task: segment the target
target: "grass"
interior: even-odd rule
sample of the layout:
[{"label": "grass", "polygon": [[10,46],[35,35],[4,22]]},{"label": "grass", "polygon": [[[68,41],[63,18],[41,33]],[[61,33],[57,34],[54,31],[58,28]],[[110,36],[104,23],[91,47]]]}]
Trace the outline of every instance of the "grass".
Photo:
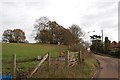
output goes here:
[{"label": "grass", "polygon": [[[2,46],[2,57],[3,65],[2,63],[3,69],[3,73],[4,75],[8,74],[9,71],[11,75],[12,73],[12,55],[15,54],[16,54],[17,58],[17,61],[26,60],[28,60],[34,58],[39,55],[43,56],[49,52],[50,52],[53,57],[57,57],[59,54],[60,53],[64,51],[68,50],[67,46],[63,45],[46,44],[32,44],[16,43],[3,43]],[[88,78],[92,77],[92,76],[94,73],[96,69],[96,68],[98,65],[94,57],[94,56],[91,55],[91,53],[87,53],[83,56],[85,57],[85,61],[84,64],[82,64],[69,68],[64,68],[60,69],[62,68],[57,69],[53,67],[51,67],[51,72],[50,70],[49,74],[47,70],[41,71],[36,72],[38,73],[35,73],[34,77],[47,77],[45,78],[50,77],[54,77],[59,78],[57,77],[68,78],[68,77],[75,78]],[[32,69],[32,70],[37,66],[39,62],[37,61],[30,61],[32,62],[17,63],[17,68],[20,73],[23,72],[29,73],[32,71],[28,69]],[[43,65],[46,67],[47,67],[45,62]],[[42,73],[39,74],[39,72],[42,72]]]},{"label": "grass", "polygon": [[3,43],[2,46],[2,53],[3,61],[10,61],[12,59],[12,55],[15,54],[16,54],[17,58],[17,60],[25,59],[27,56],[27,60],[28,59],[32,57],[35,57],[39,55],[42,56],[48,53],[48,52],[52,53],[50,54],[55,57],[56,55],[57,57],[59,53],[68,49],[67,48],[65,45],[60,45],[46,44],[31,44],[17,43]]},{"label": "grass", "polygon": [[99,66],[96,61],[94,57],[94,56],[90,57],[89,58],[85,60],[85,62],[78,65],[76,65],[72,67],[66,67],[57,65],[60,67],[56,68],[55,69],[55,65],[54,68],[52,65],[49,72],[45,69],[45,68],[38,71],[34,74],[33,78],[37,78],[35,77],[40,78],[91,78],[96,70],[97,67]]}]

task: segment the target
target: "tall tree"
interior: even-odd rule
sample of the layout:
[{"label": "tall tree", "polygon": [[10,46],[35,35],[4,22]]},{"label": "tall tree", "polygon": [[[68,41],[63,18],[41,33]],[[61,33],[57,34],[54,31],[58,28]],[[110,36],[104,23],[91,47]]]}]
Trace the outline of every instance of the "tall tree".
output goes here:
[{"label": "tall tree", "polygon": [[49,29],[48,22],[50,22],[49,18],[44,16],[42,17],[40,17],[40,18],[36,20],[34,28],[35,28],[36,33],[35,40],[37,40],[39,42],[47,42],[44,40],[48,40],[44,38],[49,38],[47,37],[48,33],[47,30]]},{"label": "tall tree", "polygon": [[57,44],[58,42],[62,43],[61,40],[62,42],[61,38],[62,40],[63,31],[66,29],[64,28],[55,21],[49,21],[47,22],[43,21],[46,23],[43,23],[47,26],[38,26],[40,27],[44,27],[40,29],[41,28],[37,28],[37,31],[35,39],[36,40],[39,42],[46,43],[50,43]]},{"label": "tall tree", "polygon": [[65,29],[66,28],[64,28],[55,21],[51,21],[47,24],[49,24],[50,30],[49,31],[51,32],[53,41],[52,43],[56,43],[60,42],[62,38],[63,32]]}]

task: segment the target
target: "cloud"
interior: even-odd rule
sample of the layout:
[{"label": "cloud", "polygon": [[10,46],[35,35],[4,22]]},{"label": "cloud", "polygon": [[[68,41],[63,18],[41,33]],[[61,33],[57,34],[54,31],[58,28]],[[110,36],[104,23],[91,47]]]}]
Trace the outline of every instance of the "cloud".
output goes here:
[{"label": "cloud", "polygon": [[118,41],[120,41],[120,2],[119,0],[118,7],[118,14],[119,12],[118,17]]},{"label": "cloud", "polygon": [[[118,4],[117,0],[112,1],[110,0],[108,1],[95,1],[92,6],[87,9],[87,14],[83,15],[82,17],[82,21],[81,25],[85,27],[83,28],[85,28],[87,32],[87,27],[90,31],[90,27],[93,27],[91,26],[96,25],[96,27],[97,29],[95,30],[100,31],[102,28],[104,31],[104,36],[107,36],[111,38],[111,40],[118,40],[118,35],[117,37],[118,33],[117,34],[118,30],[118,8],[117,4]],[[96,28],[92,28],[91,30],[95,29]]]},{"label": "cloud", "polygon": [[[12,29],[19,28],[23,30],[24,31],[25,31],[27,38],[30,42],[32,41],[33,43],[33,40],[31,36],[36,18],[39,18],[37,17],[41,15],[39,15],[42,10],[47,6],[47,2],[45,0],[41,0],[41,1],[36,0],[36,3],[35,1],[31,2],[30,1],[26,2],[21,2],[17,1],[17,2],[12,1],[0,2],[1,5],[0,6],[1,11],[0,12],[1,13],[0,16],[1,17],[0,22],[0,27],[1,31],[0,34],[2,34],[4,30],[8,29]],[[1,35],[0,35],[1,38],[3,36]]]},{"label": "cloud", "polygon": [[[117,40],[117,38],[116,36],[118,31],[115,30],[117,30],[118,22],[118,13],[117,9],[118,0],[78,0],[22,0],[24,1],[18,0],[4,0],[0,1],[0,23],[0,30],[1,28],[0,34],[4,33],[3,32],[3,31],[9,28],[12,29],[16,28],[20,28],[24,30],[26,34],[27,38],[30,42],[32,42],[34,41],[31,35],[33,32],[35,20],[42,16],[47,16],[51,19],[49,20],[54,20],[60,24],[67,28],[72,24],[77,24],[86,32],[93,30],[96,30],[96,34],[100,34],[101,29],[105,30],[104,31],[105,36],[110,36],[112,40]],[[114,34],[111,33],[113,32]],[[0,36],[1,38],[1,35]]]}]

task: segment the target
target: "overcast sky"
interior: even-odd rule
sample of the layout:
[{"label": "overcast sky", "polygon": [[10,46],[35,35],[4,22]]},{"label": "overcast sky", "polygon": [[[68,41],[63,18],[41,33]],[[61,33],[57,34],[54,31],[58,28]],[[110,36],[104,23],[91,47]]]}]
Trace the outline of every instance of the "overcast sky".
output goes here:
[{"label": "overcast sky", "polygon": [[[32,36],[34,28],[34,24],[36,20],[37,19],[42,16],[46,16],[49,17],[51,21],[55,21],[54,20],[59,24],[67,28],[73,24],[77,24],[78,25],[86,32],[86,35],[92,35],[94,34],[101,35],[101,29],[103,29],[104,33],[104,37],[107,36],[108,36],[110,40],[115,41],[113,40],[118,41],[118,1],[120,0],[0,0],[0,39],[2,36],[2,34],[4,30],[8,29],[12,29],[19,28],[25,31],[27,40],[29,40],[29,42],[34,42],[34,40]],[[95,30],[96,32],[87,34],[88,31],[92,31]],[[87,36],[86,39],[87,41]]]}]

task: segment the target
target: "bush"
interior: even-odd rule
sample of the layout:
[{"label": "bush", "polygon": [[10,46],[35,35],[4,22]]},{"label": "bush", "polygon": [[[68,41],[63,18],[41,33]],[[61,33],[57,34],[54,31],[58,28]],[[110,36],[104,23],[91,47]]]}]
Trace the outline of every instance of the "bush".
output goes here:
[{"label": "bush", "polygon": [[81,52],[86,52],[86,50],[83,46],[82,44],[78,44],[76,45],[71,45],[69,49],[71,51],[76,52],[83,51]]}]

